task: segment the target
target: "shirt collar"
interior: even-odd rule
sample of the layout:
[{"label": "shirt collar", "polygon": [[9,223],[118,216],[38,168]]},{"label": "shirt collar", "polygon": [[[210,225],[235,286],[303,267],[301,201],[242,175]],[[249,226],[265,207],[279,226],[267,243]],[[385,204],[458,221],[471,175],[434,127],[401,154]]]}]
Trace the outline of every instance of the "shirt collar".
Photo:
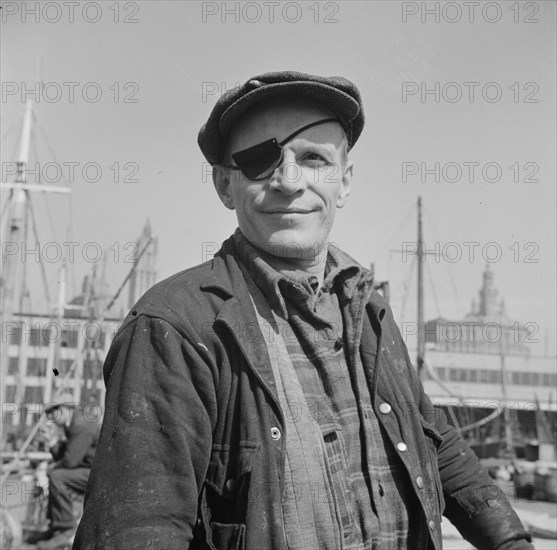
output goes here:
[{"label": "shirt collar", "polygon": [[[313,309],[314,304],[318,297],[315,278],[302,273],[298,276],[285,276],[273,268],[268,262],[269,254],[253,246],[237,228],[233,237],[239,257],[244,268],[273,306],[277,308],[283,318],[288,319],[288,312],[286,301]],[[329,244],[326,259],[325,276],[321,291],[329,292],[334,285],[341,303],[352,299],[357,287],[373,284],[373,277],[370,271],[363,268],[358,262],[335,246]]]}]

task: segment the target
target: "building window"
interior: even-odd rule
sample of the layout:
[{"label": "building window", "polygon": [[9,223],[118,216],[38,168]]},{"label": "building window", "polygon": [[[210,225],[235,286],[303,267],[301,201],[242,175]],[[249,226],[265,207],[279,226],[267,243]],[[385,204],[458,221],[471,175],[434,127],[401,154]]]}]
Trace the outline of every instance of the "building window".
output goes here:
[{"label": "building window", "polygon": [[479,371],[480,383],[486,383],[490,381],[489,374],[490,371],[483,369]]},{"label": "building window", "polygon": [[8,369],[8,373],[9,375],[13,375],[18,373],[18,361],[19,361],[18,357],[11,357],[9,358]]},{"label": "building window", "polygon": [[47,361],[46,358],[39,358],[29,357],[27,363],[27,376],[44,376],[46,372],[46,365]]},{"label": "building window", "polygon": [[66,329],[62,331],[62,335],[61,344],[62,347],[73,348],[77,348],[78,336],[78,330],[73,329]]},{"label": "building window", "polygon": [[33,346],[48,346],[51,338],[50,334],[48,329],[37,328],[33,328],[30,332],[29,340],[29,344]]},{"label": "building window", "polygon": [[58,367],[60,371],[60,372],[64,374],[68,372],[74,362],[75,359],[71,358],[69,359],[60,359],[58,362]]},{"label": "building window", "polygon": [[15,402],[16,390],[16,386],[7,386],[6,397],[6,401],[7,403],[11,403]]},{"label": "building window", "polygon": [[22,344],[21,343],[21,325],[17,327],[16,327],[10,337],[10,343],[16,345]]},{"label": "building window", "polygon": [[446,368],[444,367],[435,367],[435,371],[438,377],[441,381],[445,381],[446,379]]},{"label": "building window", "polygon": [[501,382],[501,375],[500,371],[489,371],[489,382],[493,384],[497,384]]},{"label": "building window", "polygon": [[27,403],[39,403],[43,401],[43,390],[41,387],[29,386],[25,388],[24,401]]}]

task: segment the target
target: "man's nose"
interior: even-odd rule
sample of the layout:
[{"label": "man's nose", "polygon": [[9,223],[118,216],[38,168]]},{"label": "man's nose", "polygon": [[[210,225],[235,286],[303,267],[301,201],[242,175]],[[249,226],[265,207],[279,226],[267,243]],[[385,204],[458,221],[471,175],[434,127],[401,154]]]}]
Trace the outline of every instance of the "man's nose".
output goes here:
[{"label": "man's nose", "polygon": [[292,195],[305,188],[306,184],[303,172],[300,166],[292,159],[283,158],[281,162],[273,172],[271,175],[269,182],[269,187],[274,190],[279,191],[287,195]]}]

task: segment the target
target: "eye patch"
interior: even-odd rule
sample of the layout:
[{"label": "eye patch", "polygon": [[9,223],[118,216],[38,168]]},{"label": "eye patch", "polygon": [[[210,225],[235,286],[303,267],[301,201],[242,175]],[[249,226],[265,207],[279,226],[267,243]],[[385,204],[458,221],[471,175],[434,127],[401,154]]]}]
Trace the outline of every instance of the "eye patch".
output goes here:
[{"label": "eye patch", "polygon": [[231,156],[236,166],[226,166],[232,169],[241,170],[245,177],[253,181],[259,181],[268,178],[280,163],[282,159],[282,146],[304,131],[315,126],[331,122],[341,122],[336,118],[327,118],[307,125],[297,130],[279,143],[276,138],[272,138],[243,150],[236,152]]}]

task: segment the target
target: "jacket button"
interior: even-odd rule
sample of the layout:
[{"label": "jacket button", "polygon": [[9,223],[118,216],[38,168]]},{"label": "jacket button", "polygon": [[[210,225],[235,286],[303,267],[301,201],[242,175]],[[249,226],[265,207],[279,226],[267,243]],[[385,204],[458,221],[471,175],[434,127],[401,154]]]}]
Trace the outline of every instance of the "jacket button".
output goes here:
[{"label": "jacket button", "polygon": [[379,406],[379,410],[382,414],[386,414],[390,413],[392,409],[389,403],[381,403]]},{"label": "jacket button", "polygon": [[281,438],[281,434],[280,430],[276,427],[272,427],[271,430],[271,435],[272,439],[276,441],[280,439]]},{"label": "jacket button", "polygon": [[435,522],[432,520],[431,519],[428,523],[429,528],[433,531],[434,529],[435,531]]},{"label": "jacket button", "polygon": [[399,451],[403,452],[407,450],[407,445],[403,442],[398,442],[396,446]]},{"label": "jacket button", "polygon": [[237,480],[232,478],[231,477],[225,484],[225,490],[230,493],[236,492],[235,491],[237,487]]},{"label": "jacket button", "polygon": [[418,488],[422,489],[424,485],[423,478],[420,476],[419,475],[416,479],[416,484],[418,487]]}]

